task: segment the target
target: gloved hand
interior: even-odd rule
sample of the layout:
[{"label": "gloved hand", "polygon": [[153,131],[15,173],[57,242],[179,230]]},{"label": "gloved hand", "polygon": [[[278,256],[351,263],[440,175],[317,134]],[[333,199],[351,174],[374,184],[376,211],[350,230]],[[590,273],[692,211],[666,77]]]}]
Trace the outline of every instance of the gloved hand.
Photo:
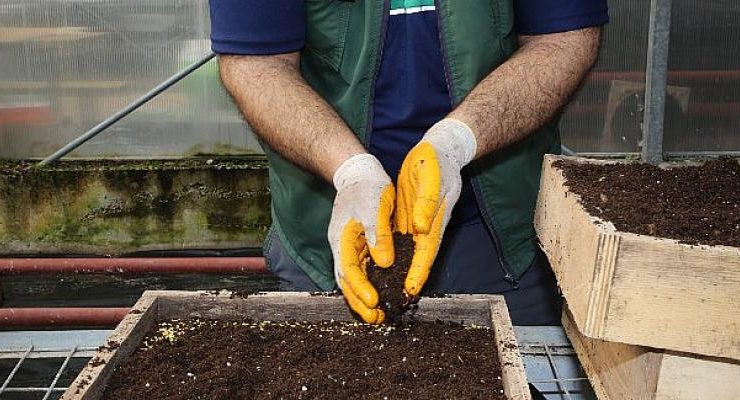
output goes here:
[{"label": "gloved hand", "polygon": [[381,324],[386,316],[378,306],[379,296],[367,277],[365,261],[368,253],[379,267],[390,267],[394,261],[394,251],[391,227],[391,218],[395,204],[395,191],[391,180],[378,160],[370,154],[360,154],[347,159],[334,174],[333,182],[337,191],[328,232],[328,236],[334,259],[335,279],[350,307],[365,321],[372,324]]},{"label": "gloved hand", "polygon": [[396,229],[404,234],[412,234],[415,242],[415,250],[411,266],[405,281],[405,291],[408,296],[417,296],[428,278],[433,262],[438,252],[444,231],[450,219],[452,210],[459,198],[462,184],[461,169],[473,159],[476,153],[476,139],[471,129],[464,123],[454,119],[447,118],[438,122],[428,130],[421,141],[407,154],[400,171],[398,181],[397,209],[395,216]]}]

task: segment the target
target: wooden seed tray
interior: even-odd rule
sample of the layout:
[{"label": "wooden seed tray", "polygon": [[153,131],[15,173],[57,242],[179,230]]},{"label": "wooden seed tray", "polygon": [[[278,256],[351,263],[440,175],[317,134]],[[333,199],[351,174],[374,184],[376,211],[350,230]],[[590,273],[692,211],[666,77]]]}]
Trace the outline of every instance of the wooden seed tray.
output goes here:
[{"label": "wooden seed tray", "polygon": [[740,360],[740,248],[725,246],[699,246],[683,244],[674,240],[617,231],[613,225],[588,214],[579,201],[579,196],[567,189],[563,173],[552,165],[556,160],[565,159],[585,163],[614,163],[614,161],[602,161],[560,156],[545,156],[540,191],[535,216],[535,227],[542,247],[549,259],[563,294],[570,306],[574,323],[586,337]]},{"label": "wooden seed tray", "polygon": [[579,332],[570,313],[566,310],[563,316],[563,326],[584,369],[597,395],[600,400],[734,400],[740,399],[740,361],[665,351],[639,346],[588,338]]},{"label": "wooden seed tray", "polygon": [[[275,321],[286,320],[317,321],[326,320],[349,321],[353,320],[342,297],[332,297],[302,293],[280,292],[263,293],[242,298],[231,298],[230,294],[216,295],[203,292],[163,291],[147,291],[119,324],[105,344],[92,359],[104,362],[89,362],[61,398],[63,400],[96,400],[100,398],[115,367],[138,348],[143,337],[160,321],[195,318],[227,320],[240,320],[246,318]],[[442,298],[422,298],[416,316],[420,320],[444,320],[492,327],[502,369],[502,379],[505,393],[510,400],[531,400],[523,364],[504,298],[496,295],[460,295]]]}]

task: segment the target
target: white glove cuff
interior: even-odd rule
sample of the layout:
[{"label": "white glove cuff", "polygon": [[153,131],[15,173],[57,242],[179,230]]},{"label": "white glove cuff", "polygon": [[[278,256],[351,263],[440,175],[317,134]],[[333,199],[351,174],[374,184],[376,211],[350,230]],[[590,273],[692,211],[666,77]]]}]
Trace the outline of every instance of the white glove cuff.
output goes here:
[{"label": "white glove cuff", "polygon": [[456,119],[449,118],[445,118],[431,127],[425,135],[423,140],[430,142],[436,148],[446,154],[450,155],[456,163],[460,169],[472,161],[475,156],[477,149],[477,140],[471,128],[463,122]]},{"label": "white glove cuff", "polygon": [[387,175],[380,162],[376,157],[367,153],[352,156],[342,163],[333,176],[333,183],[336,190],[339,191],[347,185],[358,181],[369,176],[375,178],[380,179]]}]

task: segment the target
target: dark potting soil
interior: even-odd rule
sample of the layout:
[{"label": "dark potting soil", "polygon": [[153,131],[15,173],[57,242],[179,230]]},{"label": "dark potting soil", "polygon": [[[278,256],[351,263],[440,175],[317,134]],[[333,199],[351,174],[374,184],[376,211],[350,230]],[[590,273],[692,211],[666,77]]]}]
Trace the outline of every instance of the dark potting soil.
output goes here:
[{"label": "dark potting soil", "polygon": [[740,164],[735,159],[721,159],[707,162],[700,166],[688,166],[666,169],[640,163],[604,165],[581,164],[560,160],[553,164],[563,170],[570,190],[581,196],[581,202],[590,214],[612,222],[618,230],[674,239],[690,244],[724,245],[740,247]]},{"label": "dark potting soil", "polygon": [[403,327],[369,325],[328,321],[314,323],[300,322],[236,322],[205,320],[174,320],[156,325],[142,342],[142,346],[115,370],[103,397],[108,400],[205,399],[399,399],[504,399],[500,368],[492,330],[488,329],[441,322],[413,322]]},{"label": "dark potting soil", "polygon": [[386,314],[386,323],[399,323],[402,317],[413,304],[417,300],[408,298],[404,290],[404,283],[410,267],[414,251],[414,246],[413,235],[394,233],[395,262],[391,267],[385,268],[378,267],[371,258],[368,260],[367,271],[368,277],[373,286],[378,290],[380,301],[380,306]]}]

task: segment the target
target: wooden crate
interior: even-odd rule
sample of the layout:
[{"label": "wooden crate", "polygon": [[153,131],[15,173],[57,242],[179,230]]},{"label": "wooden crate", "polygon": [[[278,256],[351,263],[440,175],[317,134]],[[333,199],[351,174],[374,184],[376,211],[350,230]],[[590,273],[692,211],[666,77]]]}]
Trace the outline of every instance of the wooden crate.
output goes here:
[{"label": "wooden crate", "polygon": [[544,164],[540,191],[535,216],[535,226],[541,245],[549,259],[563,294],[570,306],[575,323],[581,332],[588,337],[606,340],[740,360],[740,248],[724,246],[691,246],[672,240],[617,231],[612,224],[589,215],[579,202],[579,197],[567,189],[562,172],[551,165],[558,159],[569,159],[584,163],[604,163],[608,162],[547,155]]},{"label": "wooden crate", "polygon": [[[216,295],[205,293],[177,291],[147,291],[116,328],[107,342],[112,349],[105,347],[97,352],[93,359],[100,358],[104,363],[88,363],[60,399],[67,400],[91,400],[100,398],[115,367],[138,348],[142,339],[156,323],[164,320],[195,318],[233,320],[248,318],[259,320],[300,320],[317,321],[330,319],[349,321],[353,320],[342,298],[311,295],[307,293],[268,293],[240,298],[233,298],[229,295]],[[498,352],[502,369],[502,377],[505,393],[510,400],[531,400],[523,365],[506,305],[503,297],[494,295],[459,295],[445,298],[425,298],[420,301],[416,317],[422,320],[445,320],[492,327]]]},{"label": "wooden crate", "polygon": [[563,316],[563,326],[594,389],[600,400],[740,400],[740,362],[731,360],[658,350],[651,348],[589,338],[580,333],[567,309]]}]

